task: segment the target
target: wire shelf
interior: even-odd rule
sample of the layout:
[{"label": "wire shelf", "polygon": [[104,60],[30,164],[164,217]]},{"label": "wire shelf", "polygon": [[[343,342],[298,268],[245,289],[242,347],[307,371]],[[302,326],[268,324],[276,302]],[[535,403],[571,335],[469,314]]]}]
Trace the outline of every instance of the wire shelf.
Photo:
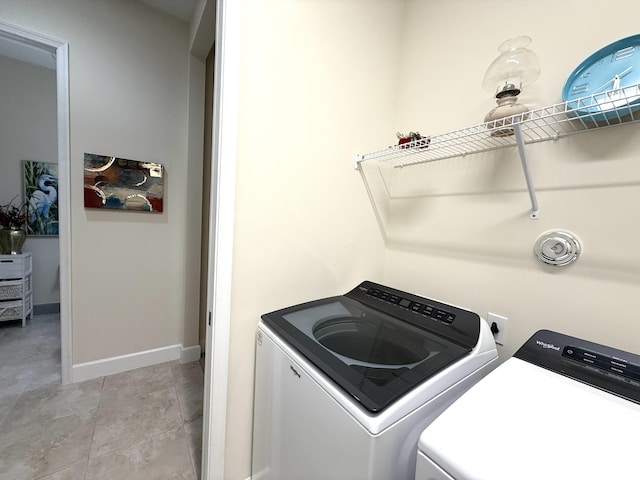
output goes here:
[{"label": "wire shelf", "polygon": [[387,163],[394,167],[402,167],[493,150],[518,145],[513,126],[519,125],[523,142],[528,144],[553,140],[576,133],[633,122],[640,121],[640,84],[637,84],[536,109],[501,119],[476,125],[431,137],[428,144],[422,139],[362,155],[357,155],[356,167],[363,161],[374,160]]}]

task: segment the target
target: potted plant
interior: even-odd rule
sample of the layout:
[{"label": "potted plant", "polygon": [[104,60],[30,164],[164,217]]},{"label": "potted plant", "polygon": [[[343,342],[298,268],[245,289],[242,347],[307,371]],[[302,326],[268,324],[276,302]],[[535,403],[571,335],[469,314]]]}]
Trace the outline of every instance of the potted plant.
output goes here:
[{"label": "potted plant", "polygon": [[25,202],[19,205],[14,205],[15,196],[8,204],[0,205],[0,254],[18,254],[22,253],[22,247],[26,238],[26,233],[24,228],[28,220],[28,206]]}]

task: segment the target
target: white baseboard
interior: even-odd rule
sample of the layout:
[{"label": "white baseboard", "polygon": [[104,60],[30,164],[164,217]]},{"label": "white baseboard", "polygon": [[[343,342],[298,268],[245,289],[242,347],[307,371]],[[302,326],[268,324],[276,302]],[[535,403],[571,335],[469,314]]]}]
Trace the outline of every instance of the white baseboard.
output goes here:
[{"label": "white baseboard", "polygon": [[200,348],[198,345],[185,348],[180,344],[165,347],[88,362],[73,365],[72,370],[72,382],[75,383],[103,376],[115,374],[135,369],[149,366],[170,361],[179,360],[183,363],[200,359]]}]

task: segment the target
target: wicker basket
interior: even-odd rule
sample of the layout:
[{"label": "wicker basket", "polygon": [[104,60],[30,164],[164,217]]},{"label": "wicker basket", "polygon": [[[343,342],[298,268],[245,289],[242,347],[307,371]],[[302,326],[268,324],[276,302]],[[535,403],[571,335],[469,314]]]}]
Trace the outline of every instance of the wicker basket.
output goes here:
[{"label": "wicker basket", "polygon": [[23,293],[22,280],[14,280],[12,281],[0,281],[0,301],[4,300],[17,299],[22,298]]},{"label": "wicker basket", "polygon": [[0,320],[21,319],[23,316],[23,308],[21,300],[16,302],[0,302]]}]

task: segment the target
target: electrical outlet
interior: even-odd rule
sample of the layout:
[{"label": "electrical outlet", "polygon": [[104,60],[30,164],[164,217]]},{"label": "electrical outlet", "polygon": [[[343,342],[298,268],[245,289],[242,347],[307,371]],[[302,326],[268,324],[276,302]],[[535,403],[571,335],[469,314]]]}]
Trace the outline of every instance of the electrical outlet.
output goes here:
[{"label": "electrical outlet", "polygon": [[488,312],[487,321],[489,325],[494,336],[495,342],[500,345],[505,345],[507,338],[507,318],[499,315]]}]

